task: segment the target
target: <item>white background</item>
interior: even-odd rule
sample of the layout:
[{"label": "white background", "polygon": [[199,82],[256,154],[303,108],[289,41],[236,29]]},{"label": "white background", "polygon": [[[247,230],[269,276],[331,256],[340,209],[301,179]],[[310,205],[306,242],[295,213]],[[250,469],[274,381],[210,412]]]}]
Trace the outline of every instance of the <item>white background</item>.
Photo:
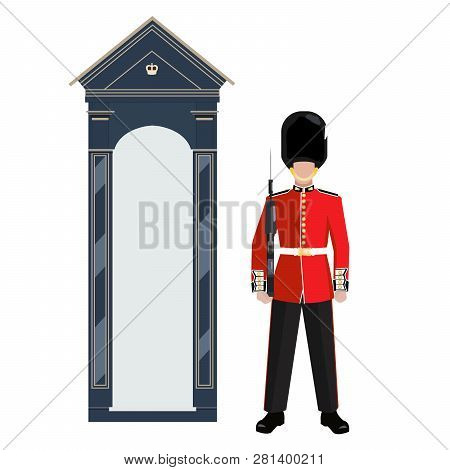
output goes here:
[{"label": "white background", "polygon": [[[329,159],[317,176],[316,186],[342,194],[351,244],[351,289],[347,303],[335,306],[335,333],[346,348],[337,343],[340,412],[350,422],[351,433],[338,437],[319,425],[303,325],[300,331],[286,424],[268,437],[254,432],[254,424],[262,417],[269,311],[249,293],[250,251],[240,238],[251,239],[256,224],[252,216],[244,228],[237,208],[228,224],[222,210],[219,229],[219,423],[87,423],[87,372],[81,373],[1,455],[1,468],[123,468],[123,455],[189,454],[236,455],[252,460],[253,453],[322,453],[326,468],[448,468],[448,452],[362,367],[361,362],[449,447],[449,248],[449,71],[448,56],[450,7],[329,126]],[[149,17],[153,15],[237,82],[222,88],[219,118],[219,200],[263,202],[269,146],[273,149],[274,173],[281,169],[279,136],[282,119],[295,110],[313,110],[329,121],[445,6],[444,2],[223,1],[9,1],[5,3],[74,74],[78,74]],[[72,76],[4,10],[0,8],[1,71],[0,196],[1,446],[6,445],[87,363],[87,108],[81,86],[68,87]],[[277,192],[293,184],[286,170],[275,182]],[[233,247],[227,249],[227,232]]]}]

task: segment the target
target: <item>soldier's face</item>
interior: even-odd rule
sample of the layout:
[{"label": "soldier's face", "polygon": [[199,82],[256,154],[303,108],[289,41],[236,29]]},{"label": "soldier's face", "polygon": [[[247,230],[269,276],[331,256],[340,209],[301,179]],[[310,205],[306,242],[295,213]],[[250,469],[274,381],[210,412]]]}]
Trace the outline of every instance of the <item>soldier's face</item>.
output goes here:
[{"label": "soldier's face", "polygon": [[293,166],[295,172],[299,177],[303,179],[304,178],[306,179],[312,177],[313,173],[315,169],[315,164],[311,162],[303,161],[299,162],[295,162]]}]

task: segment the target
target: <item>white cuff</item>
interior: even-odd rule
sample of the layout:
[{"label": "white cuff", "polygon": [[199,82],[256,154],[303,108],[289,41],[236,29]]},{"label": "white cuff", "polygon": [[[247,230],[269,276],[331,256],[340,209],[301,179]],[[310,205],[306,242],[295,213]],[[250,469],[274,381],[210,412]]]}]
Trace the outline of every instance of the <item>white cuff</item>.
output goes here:
[{"label": "white cuff", "polygon": [[335,291],[340,290],[348,291],[349,283],[347,276],[348,272],[348,268],[335,268],[335,273],[333,281],[333,286]]},{"label": "white cuff", "polygon": [[262,270],[252,270],[253,280],[251,284],[252,286],[252,292],[265,292],[266,290],[267,282],[264,276],[264,271]]}]

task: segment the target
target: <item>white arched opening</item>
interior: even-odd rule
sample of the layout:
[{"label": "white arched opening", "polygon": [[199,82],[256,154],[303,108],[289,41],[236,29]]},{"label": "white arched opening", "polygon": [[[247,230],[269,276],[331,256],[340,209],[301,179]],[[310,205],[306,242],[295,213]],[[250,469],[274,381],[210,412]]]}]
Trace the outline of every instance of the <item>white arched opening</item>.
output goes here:
[{"label": "white arched opening", "polygon": [[113,291],[112,305],[113,331],[113,410],[165,411],[193,409],[193,244],[192,238],[193,220],[192,202],[193,180],[192,149],[184,138],[170,129],[154,126],[148,126],[131,131],[119,141],[113,153],[112,261]]}]

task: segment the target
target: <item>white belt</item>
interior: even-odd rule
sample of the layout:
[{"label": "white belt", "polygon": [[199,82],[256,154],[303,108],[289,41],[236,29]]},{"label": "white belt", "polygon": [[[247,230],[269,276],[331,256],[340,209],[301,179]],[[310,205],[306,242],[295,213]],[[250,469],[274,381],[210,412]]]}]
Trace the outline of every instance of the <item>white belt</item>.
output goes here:
[{"label": "white belt", "polygon": [[327,253],[327,249],[326,247],[318,248],[288,248],[282,247],[276,250],[279,254],[283,255],[302,256],[307,256],[326,255]]}]

